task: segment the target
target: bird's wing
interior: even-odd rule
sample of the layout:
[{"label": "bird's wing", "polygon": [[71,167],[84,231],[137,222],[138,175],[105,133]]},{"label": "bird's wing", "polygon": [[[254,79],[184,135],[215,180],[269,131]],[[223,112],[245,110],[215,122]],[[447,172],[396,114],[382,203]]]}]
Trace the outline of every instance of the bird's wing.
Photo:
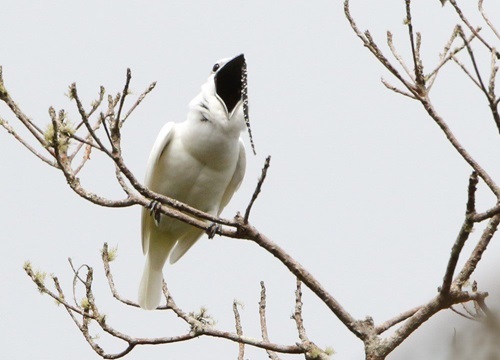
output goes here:
[{"label": "bird's wing", "polygon": [[[151,184],[151,181],[154,175],[159,159],[173,137],[175,122],[169,122],[163,126],[153,146],[147,164],[145,180],[145,185],[150,188]],[[155,225],[153,216],[151,216],[149,210],[143,207],[142,212],[142,245],[143,253],[146,254],[149,246],[149,242],[151,227]]]},{"label": "bird's wing", "polygon": [[240,138],[239,143],[239,158],[236,166],[235,171],[222,197],[219,209],[217,215],[219,215],[232,198],[233,194],[237,191],[240,186],[244,176],[246,169],[246,160],[245,147],[243,142]]},{"label": "bird's wing", "polygon": [[170,263],[173,264],[177,262],[196,242],[203,234],[203,230],[193,227],[190,228],[183,236],[179,238],[175,246],[171,252],[169,259]]}]

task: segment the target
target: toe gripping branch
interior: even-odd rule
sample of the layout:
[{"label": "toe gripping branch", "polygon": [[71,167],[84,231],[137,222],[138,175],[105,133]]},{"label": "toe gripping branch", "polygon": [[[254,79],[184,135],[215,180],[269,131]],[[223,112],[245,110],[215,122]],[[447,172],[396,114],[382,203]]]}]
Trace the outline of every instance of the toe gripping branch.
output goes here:
[{"label": "toe gripping branch", "polygon": [[207,228],[206,233],[208,234],[208,238],[211,239],[213,239],[217,234],[220,235],[221,235],[222,227],[221,225],[214,222]]},{"label": "toe gripping branch", "polygon": [[148,206],[149,207],[147,207],[150,212],[150,215],[153,216],[156,224],[157,225],[159,224],[161,217],[161,204],[159,201],[153,200],[152,200]]}]

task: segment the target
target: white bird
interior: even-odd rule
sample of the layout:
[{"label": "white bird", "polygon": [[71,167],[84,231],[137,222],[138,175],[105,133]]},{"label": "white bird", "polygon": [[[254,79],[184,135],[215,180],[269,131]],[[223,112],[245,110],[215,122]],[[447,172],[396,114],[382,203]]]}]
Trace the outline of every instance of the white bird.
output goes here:
[{"label": "white bird", "polygon": [[[246,81],[242,88],[242,82],[246,75],[246,65],[243,53],[242,54],[231,59],[223,59],[215,64],[207,81],[201,88],[201,92],[190,102],[186,121],[180,123],[168,122],[161,130],[154,144],[148,161],[145,181],[145,185],[153,191],[175,199],[214,216],[218,216],[230,200],[240,185],[244,176],[246,165],[245,147],[239,135],[244,129],[247,116],[242,113],[246,102]],[[160,304],[163,274],[162,270],[167,258],[173,263],[179,260],[203,234],[203,230],[164,215],[156,216],[147,209],[142,209],[142,246],[146,261],[139,291],[139,305],[144,309],[153,310]]]}]

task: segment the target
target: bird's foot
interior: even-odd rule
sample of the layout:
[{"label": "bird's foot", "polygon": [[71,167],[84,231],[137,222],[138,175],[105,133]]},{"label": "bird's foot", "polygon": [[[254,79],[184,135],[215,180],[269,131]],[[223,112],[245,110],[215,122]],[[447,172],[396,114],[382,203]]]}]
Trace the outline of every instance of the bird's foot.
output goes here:
[{"label": "bird's foot", "polygon": [[151,201],[147,208],[149,209],[151,217],[152,216],[153,216],[156,223],[158,225],[160,221],[161,214],[160,209],[161,211],[161,203],[155,200],[154,200],[152,201]]},{"label": "bird's foot", "polygon": [[221,225],[214,222],[208,228],[206,232],[207,232],[209,240],[214,238],[216,234],[221,235],[222,226]]}]

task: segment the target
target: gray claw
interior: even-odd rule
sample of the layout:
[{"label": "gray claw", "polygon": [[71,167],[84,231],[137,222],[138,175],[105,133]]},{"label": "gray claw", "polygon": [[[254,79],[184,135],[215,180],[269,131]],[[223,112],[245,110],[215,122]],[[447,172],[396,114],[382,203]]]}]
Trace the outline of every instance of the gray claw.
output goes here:
[{"label": "gray claw", "polygon": [[222,227],[221,225],[214,222],[209,227],[206,232],[207,232],[209,240],[214,238],[216,234],[221,234]]},{"label": "gray claw", "polygon": [[160,208],[161,210],[161,203],[155,200],[151,201],[147,208],[150,210],[150,215],[154,217],[155,223],[158,225],[160,221],[161,215]]}]

